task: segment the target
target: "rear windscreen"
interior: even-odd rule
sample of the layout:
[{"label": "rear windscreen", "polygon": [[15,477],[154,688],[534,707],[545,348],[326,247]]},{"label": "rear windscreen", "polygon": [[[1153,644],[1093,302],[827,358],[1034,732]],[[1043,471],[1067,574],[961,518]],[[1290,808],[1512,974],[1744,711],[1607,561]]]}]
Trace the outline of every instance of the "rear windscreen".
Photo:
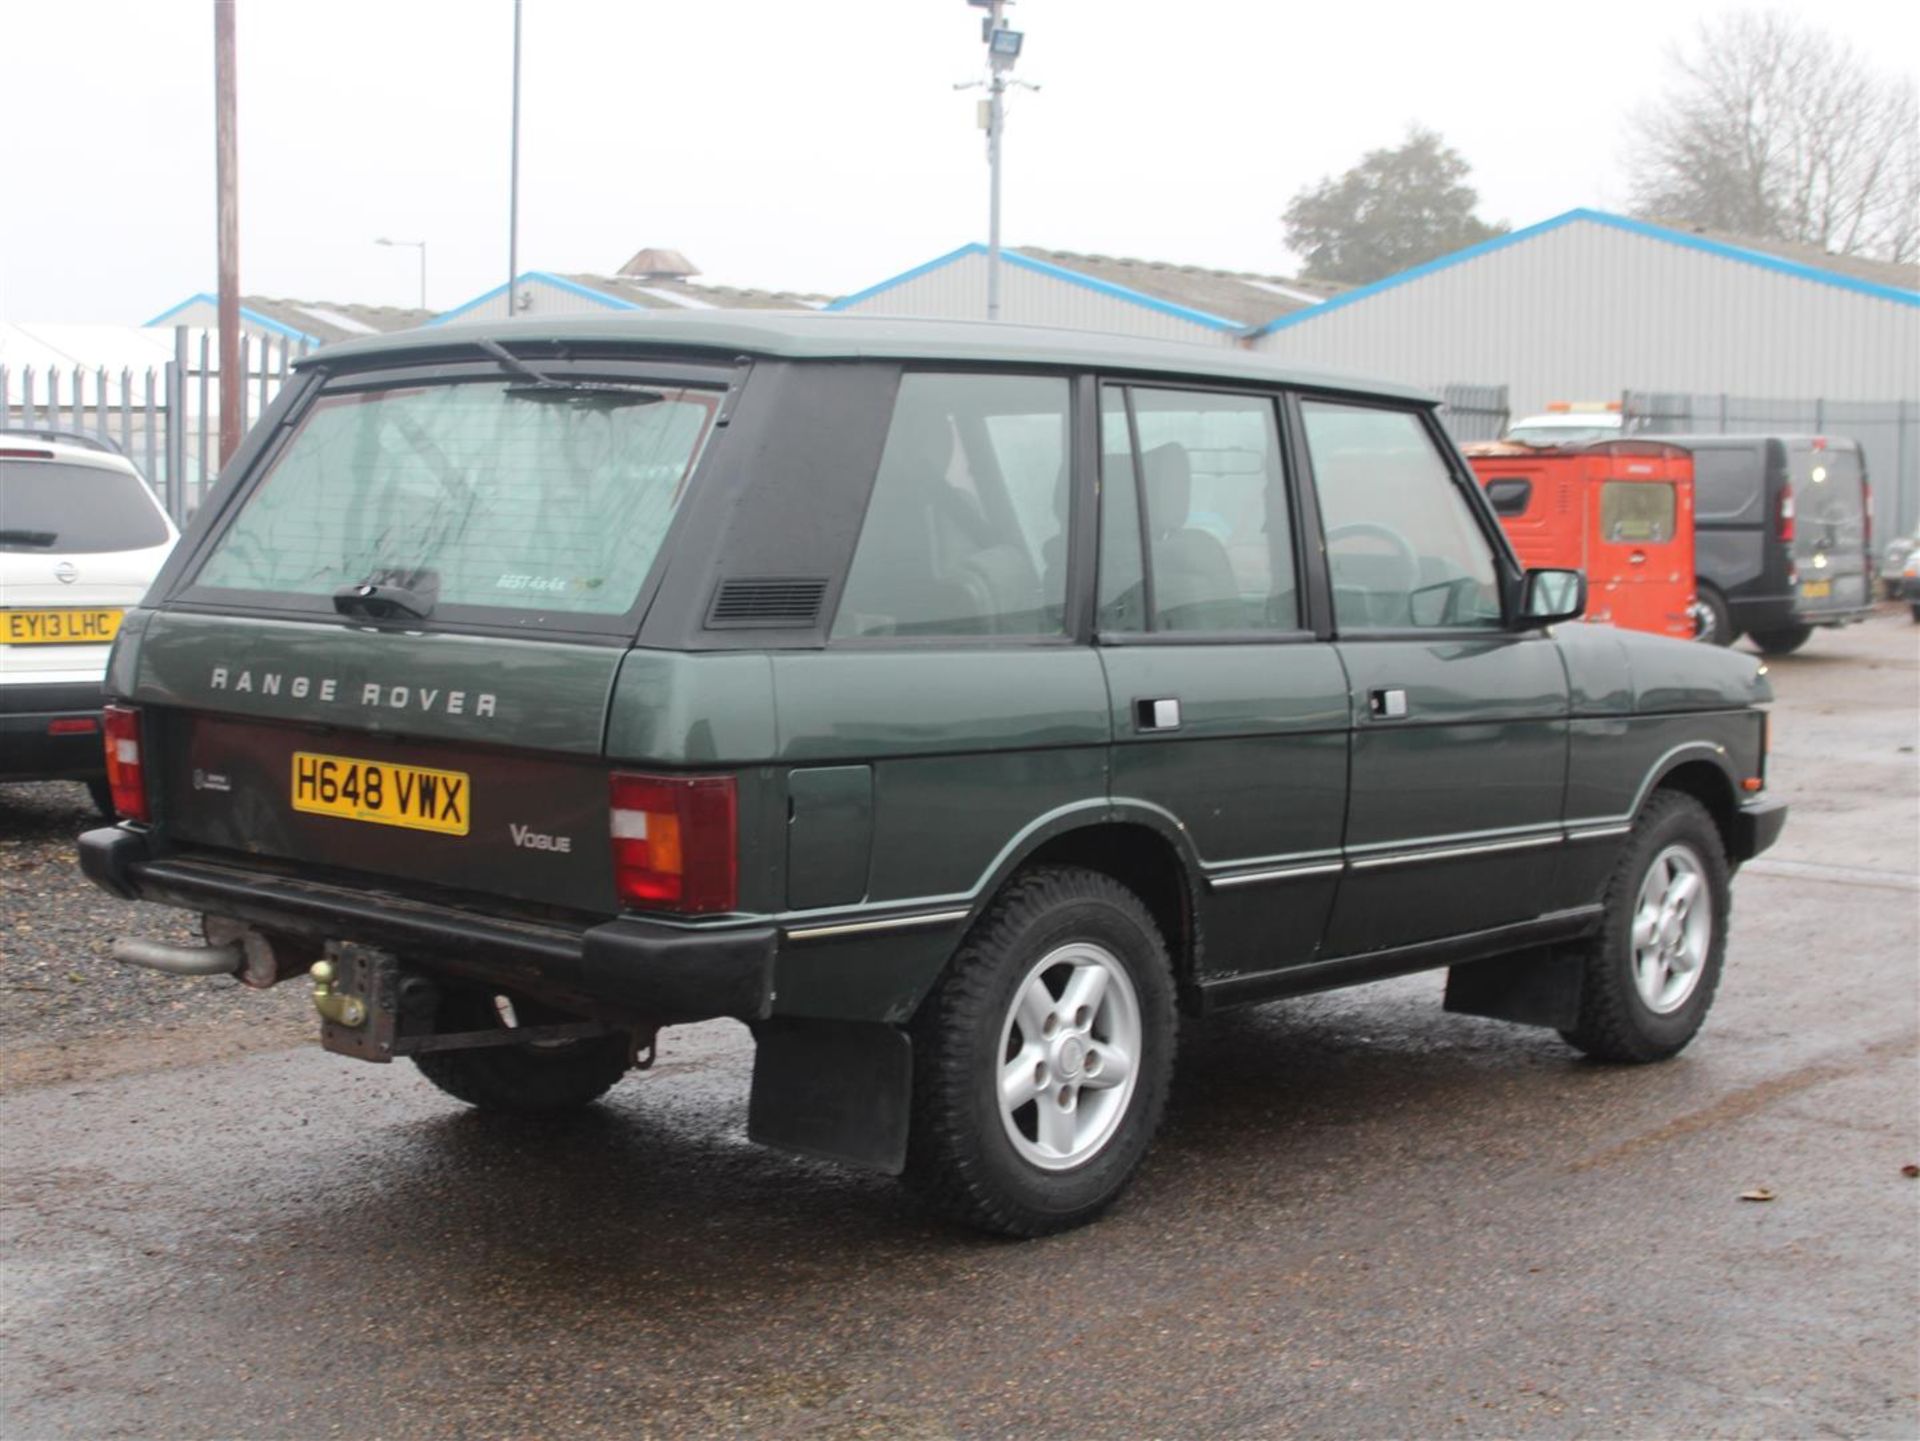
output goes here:
[{"label": "rear windscreen", "polygon": [[1793,454],[1790,465],[1797,515],[1803,525],[1835,530],[1837,538],[1829,544],[1863,539],[1864,495],[1858,454],[1850,451],[1824,450]]},{"label": "rear windscreen", "polygon": [[1637,481],[1608,481],[1603,484],[1601,496],[1601,527],[1603,540],[1618,543],[1659,543],[1672,540],[1675,532],[1677,513],[1676,491],[1672,484]]},{"label": "rear windscreen", "polygon": [[547,388],[490,381],[363,392],[318,400],[214,547],[196,579],[196,586],[317,599],[368,582],[397,584],[432,598],[436,606],[501,608],[612,617],[632,609],[712,428],[721,391],[670,387]]},{"label": "rear windscreen", "polygon": [[93,553],[146,549],[167,543],[169,531],[141,481],[127,472],[61,462],[9,459],[0,461],[0,552]]}]

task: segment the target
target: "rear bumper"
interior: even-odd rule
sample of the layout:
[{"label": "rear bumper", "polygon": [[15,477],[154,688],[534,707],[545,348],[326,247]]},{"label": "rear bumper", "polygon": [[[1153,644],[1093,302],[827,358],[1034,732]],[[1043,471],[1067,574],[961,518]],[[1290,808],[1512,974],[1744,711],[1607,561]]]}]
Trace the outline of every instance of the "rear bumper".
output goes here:
[{"label": "rear bumper", "polygon": [[1785,801],[1773,798],[1762,798],[1742,804],[1735,813],[1732,829],[1731,858],[1736,864],[1751,860],[1772,846],[1778,838],[1786,821],[1788,806]]},{"label": "rear bumper", "polygon": [[[100,681],[39,683],[9,682],[0,686],[0,779],[98,779],[105,775],[103,739],[97,724],[105,698]],[[96,723],[91,731],[74,734],[48,734],[54,721],[90,719]]]},{"label": "rear bumper", "polygon": [[257,872],[207,859],[152,856],[146,832],[122,826],[87,831],[78,841],[81,871],[110,893],[237,919],[266,930],[316,942],[347,940],[394,951],[424,968],[489,978],[504,985],[606,1005],[659,1025],[724,1017],[756,1022],[770,1015],[778,932],[769,926],[699,928],[625,917],[587,928],[512,920],[388,894]]}]

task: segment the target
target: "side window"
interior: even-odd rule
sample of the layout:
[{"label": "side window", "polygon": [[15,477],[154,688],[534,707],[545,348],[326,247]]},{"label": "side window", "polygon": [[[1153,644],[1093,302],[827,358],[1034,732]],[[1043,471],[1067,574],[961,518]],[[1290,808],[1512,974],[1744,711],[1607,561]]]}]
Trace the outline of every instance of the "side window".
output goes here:
[{"label": "side window", "polygon": [[1337,624],[1342,632],[1420,628],[1498,628],[1503,620],[1494,554],[1438,449],[1414,413],[1307,400],[1301,406],[1324,526]]},{"label": "side window", "polygon": [[1677,517],[1677,499],[1674,487],[1669,484],[1638,481],[1606,481],[1601,488],[1601,530],[1604,541],[1619,543],[1660,543],[1673,540]]},{"label": "side window", "polygon": [[1496,513],[1502,516],[1520,516],[1525,514],[1530,504],[1532,492],[1532,483],[1529,479],[1508,477],[1488,479],[1485,486],[1491,504]]},{"label": "side window", "polygon": [[1136,388],[1131,391],[1139,454],[1140,491],[1144,498],[1154,631],[1216,632],[1292,630],[1300,624],[1291,523],[1274,401],[1260,396]]},{"label": "side window", "polygon": [[1124,391],[1116,387],[1101,388],[1100,535],[1097,618],[1095,627],[1102,632],[1138,632],[1146,629],[1144,583],[1138,491]]},{"label": "side window", "polygon": [[903,375],[873,490],[832,631],[834,638],[885,636],[1047,636],[1064,634],[1069,491],[1069,385],[1065,378],[974,374],[911,373]]}]

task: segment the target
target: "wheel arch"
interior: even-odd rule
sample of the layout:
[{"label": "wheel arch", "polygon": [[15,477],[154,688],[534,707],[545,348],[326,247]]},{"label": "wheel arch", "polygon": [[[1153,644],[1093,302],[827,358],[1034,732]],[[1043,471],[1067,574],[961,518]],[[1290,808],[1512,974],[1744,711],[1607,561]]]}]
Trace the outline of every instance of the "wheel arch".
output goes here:
[{"label": "wheel arch", "polygon": [[1700,802],[1713,821],[1729,857],[1736,853],[1735,823],[1739,805],[1739,795],[1735,781],[1724,760],[1716,753],[1695,750],[1673,758],[1656,774],[1645,788],[1635,808],[1636,817],[1651,797],[1663,789],[1688,795]]},{"label": "wheel arch", "polygon": [[1194,879],[1201,871],[1186,834],[1173,817],[1153,806],[1117,804],[1094,811],[1080,810],[1058,817],[1031,832],[1001,860],[982,889],[969,924],[979,919],[1017,875],[1041,865],[1075,866],[1110,876],[1138,896],[1162,932],[1178,982],[1185,983],[1195,971],[1201,950],[1199,895]]}]

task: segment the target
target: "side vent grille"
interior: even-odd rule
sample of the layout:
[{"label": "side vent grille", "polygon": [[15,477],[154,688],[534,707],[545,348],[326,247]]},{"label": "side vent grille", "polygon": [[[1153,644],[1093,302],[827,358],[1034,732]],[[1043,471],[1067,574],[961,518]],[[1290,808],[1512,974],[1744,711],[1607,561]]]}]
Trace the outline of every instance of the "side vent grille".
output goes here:
[{"label": "side vent grille", "polygon": [[806,627],[817,622],[828,585],[827,578],[756,578],[723,581],[713,599],[704,625],[710,629],[739,628]]}]

